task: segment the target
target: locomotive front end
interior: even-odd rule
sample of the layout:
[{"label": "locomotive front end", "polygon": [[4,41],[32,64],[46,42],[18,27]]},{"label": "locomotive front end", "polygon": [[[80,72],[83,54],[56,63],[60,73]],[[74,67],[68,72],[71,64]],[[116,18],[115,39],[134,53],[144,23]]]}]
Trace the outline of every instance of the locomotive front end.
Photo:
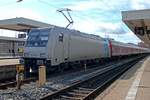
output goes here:
[{"label": "locomotive front end", "polygon": [[33,73],[37,73],[38,71],[38,66],[41,65],[50,65],[50,60],[46,59],[48,58],[47,46],[49,37],[49,34],[50,30],[48,29],[32,29],[28,34],[28,36],[25,46],[24,56],[22,60],[23,60],[22,62],[24,63],[25,67],[25,74],[26,72],[28,76],[29,72],[30,74]]}]

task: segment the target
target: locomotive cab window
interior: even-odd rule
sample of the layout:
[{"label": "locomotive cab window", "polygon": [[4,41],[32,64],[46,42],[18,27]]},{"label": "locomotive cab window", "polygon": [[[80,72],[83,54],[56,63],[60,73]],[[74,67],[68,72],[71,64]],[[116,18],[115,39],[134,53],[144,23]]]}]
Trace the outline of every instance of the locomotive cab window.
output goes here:
[{"label": "locomotive cab window", "polygon": [[63,42],[63,33],[60,33],[59,36],[59,41],[62,42]]},{"label": "locomotive cab window", "polygon": [[36,30],[31,30],[28,35],[28,37],[26,45],[28,47],[45,47],[47,45],[49,36],[49,31],[51,30],[47,29],[43,30],[34,29]]}]

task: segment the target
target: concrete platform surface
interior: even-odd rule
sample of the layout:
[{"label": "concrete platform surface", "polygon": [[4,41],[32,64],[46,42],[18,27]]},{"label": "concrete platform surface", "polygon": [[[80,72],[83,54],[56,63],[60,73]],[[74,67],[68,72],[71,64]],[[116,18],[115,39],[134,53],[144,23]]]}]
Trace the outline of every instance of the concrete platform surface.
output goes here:
[{"label": "concrete platform surface", "polygon": [[7,59],[19,59],[21,57],[19,56],[0,56],[0,60]]},{"label": "concrete platform surface", "polygon": [[137,95],[136,96],[136,100],[150,100],[150,56],[148,60],[146,64],[145,62],[145,68],[141,79],[140,83],[138,87]]},{"label": "concrete platform surface", "polygon": [[1,59],[0,62],[0,66],[11,65],[19,64],[19,59]]},{"label": "concrete platform surface", "polygon": [[150,100],[150,56],[142,60],[135,65],[125,73],[116,81],[110,86],[101,94],[94,100]]}]

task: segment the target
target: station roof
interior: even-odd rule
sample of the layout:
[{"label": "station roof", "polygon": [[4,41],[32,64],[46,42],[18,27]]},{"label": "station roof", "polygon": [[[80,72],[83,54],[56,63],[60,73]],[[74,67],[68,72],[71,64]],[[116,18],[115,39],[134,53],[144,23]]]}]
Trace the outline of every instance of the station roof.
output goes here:
[{"label": "station roof", "polygon": [[139,10],[127,11],[123,11],[122,14],[122,19],[127,26],[133,31],[131,32],[134,32],[141,40],[150,45],[150,9],[146,9],[144,10]]},{"label": "station roof", "polygon": [[18,31],[25,32],[32,28],[37,28],[48,27],[52,27],[52,25],[45,23],[29,19],[21,17],[17,18],[8,19],[0,20],[0,29],[5,29],[9,30]]}]

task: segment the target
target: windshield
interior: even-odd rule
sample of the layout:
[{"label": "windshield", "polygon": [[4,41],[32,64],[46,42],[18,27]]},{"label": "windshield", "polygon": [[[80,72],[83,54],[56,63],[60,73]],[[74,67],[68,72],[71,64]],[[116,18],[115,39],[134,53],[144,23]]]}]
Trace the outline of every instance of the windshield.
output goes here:
[{"label": "windshield", "polygon": [[47,44],[50,30],[48,29],[46,30],[31,30],[29,33],[27,41],[26,46],[31,47],[45,47]]}]

